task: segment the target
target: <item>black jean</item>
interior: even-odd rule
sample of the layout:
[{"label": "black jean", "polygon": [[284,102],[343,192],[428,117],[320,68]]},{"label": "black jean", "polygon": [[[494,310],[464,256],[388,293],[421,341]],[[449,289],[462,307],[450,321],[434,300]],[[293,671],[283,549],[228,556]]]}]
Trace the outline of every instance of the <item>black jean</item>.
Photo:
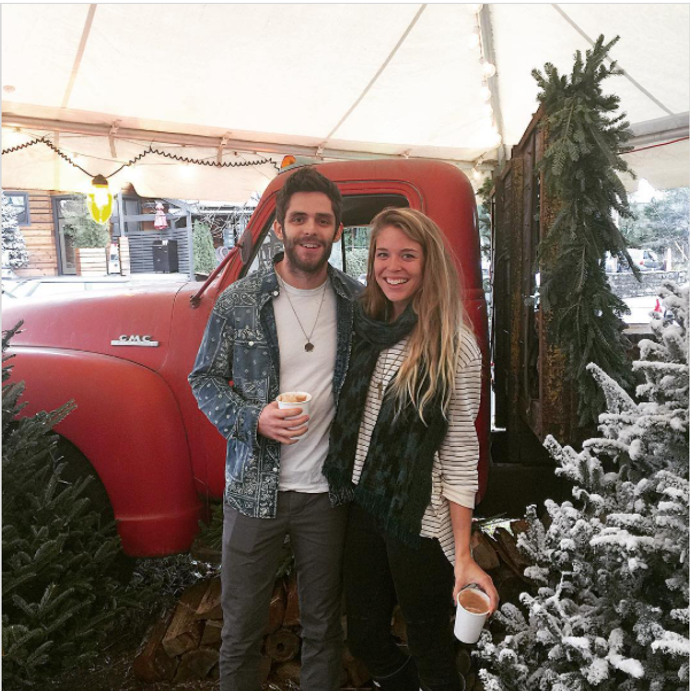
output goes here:
[{"label": "black jean", "polygon": [[464,688],[455,664],[454,643],[450,620],[453,607],[454,572],[437,539],[422,538],[420,549],[410,547],[383,532],[375,519],[356,504],[352,504],[345,542],[344,578],[347,607],[347,638],[351,652],[365,663],[376,679],[390,677],[405,664],[407,657],[398,647],[391,633],[391,616],[397,600],[407,625],[408,647],[417,665],[421,681],[433,691],[459,691]]}]

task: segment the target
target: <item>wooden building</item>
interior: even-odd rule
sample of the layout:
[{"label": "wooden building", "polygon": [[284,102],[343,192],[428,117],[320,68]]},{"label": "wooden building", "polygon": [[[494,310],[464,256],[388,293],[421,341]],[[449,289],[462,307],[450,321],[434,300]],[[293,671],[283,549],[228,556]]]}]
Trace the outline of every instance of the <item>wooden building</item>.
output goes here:
[{"label": "wooden building", "polygon": [[37,190],[5,190],[4,192],[11,200],[18,213],[17,218],[20,230],[25,240],[30,262],[28,267],[13,270],[18,277],[32,276],[52,276],[59,275],[58,262],[58,248],[55,233],[55,225],[53,209],[54,193]]}]

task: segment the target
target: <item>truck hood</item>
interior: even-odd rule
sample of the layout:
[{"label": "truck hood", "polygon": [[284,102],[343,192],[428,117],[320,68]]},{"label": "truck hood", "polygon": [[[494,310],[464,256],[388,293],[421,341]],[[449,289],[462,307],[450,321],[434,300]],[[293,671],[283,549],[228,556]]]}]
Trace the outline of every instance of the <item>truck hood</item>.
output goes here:
[{"label": "truck hood", "polygon": [[4,305],[3,329],[11,328],[20,320],[24,321],[21,332],[12,339],[12,346],[25,346],[97,353],[135,362],[155,370],[159,369],[167,354],[174,302],[177,294],[187,284],[177,283],[118,288],[102,292],[75,293],[43,299],[32,298],[16,300]]}]

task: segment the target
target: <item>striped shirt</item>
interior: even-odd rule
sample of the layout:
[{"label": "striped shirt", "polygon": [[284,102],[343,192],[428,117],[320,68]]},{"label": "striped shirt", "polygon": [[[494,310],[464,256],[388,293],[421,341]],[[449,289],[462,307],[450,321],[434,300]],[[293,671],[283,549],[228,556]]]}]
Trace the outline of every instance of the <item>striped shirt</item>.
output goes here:
[{"label": "striped shirt", "polygon": [[[434,459],[432,474],[432,496],[422,520],[421,536],[438,539],[448,560],[454,565],[455,555],[454,538],[448,501],[452,501],[465,507],[473,509],[478,488],[478,471],[479,445],[475,427],[475,420],[479,409],[481,394],[482,356],[470,331],[463,330],[462,342],[459,350],[454,389],[448,412],[448,432]],[[379,382],[383,391],[392,379],[405,359],[408,342],[407,337],[380,354],[370,384],[360,427],[353,471],[353,484],[359,482],[371,438],[382,403],[379,397]]]}]

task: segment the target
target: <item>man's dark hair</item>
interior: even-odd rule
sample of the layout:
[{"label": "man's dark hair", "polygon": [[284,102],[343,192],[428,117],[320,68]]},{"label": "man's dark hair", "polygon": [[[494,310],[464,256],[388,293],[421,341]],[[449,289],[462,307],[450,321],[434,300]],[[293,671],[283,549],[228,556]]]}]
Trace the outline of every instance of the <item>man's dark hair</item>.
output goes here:
[{"label": "man's dark hair", "polygon": [[330,199],[335,219],[335,231],[340,226],[342,215],[342,197],[338,188],[335,183],[320,173],[314,167],[304,166],[291,174],[277,195],[276,204],[276,217],[279,224],[284,227],[285,216],[292,195],[301,192],[322,192]]}]

